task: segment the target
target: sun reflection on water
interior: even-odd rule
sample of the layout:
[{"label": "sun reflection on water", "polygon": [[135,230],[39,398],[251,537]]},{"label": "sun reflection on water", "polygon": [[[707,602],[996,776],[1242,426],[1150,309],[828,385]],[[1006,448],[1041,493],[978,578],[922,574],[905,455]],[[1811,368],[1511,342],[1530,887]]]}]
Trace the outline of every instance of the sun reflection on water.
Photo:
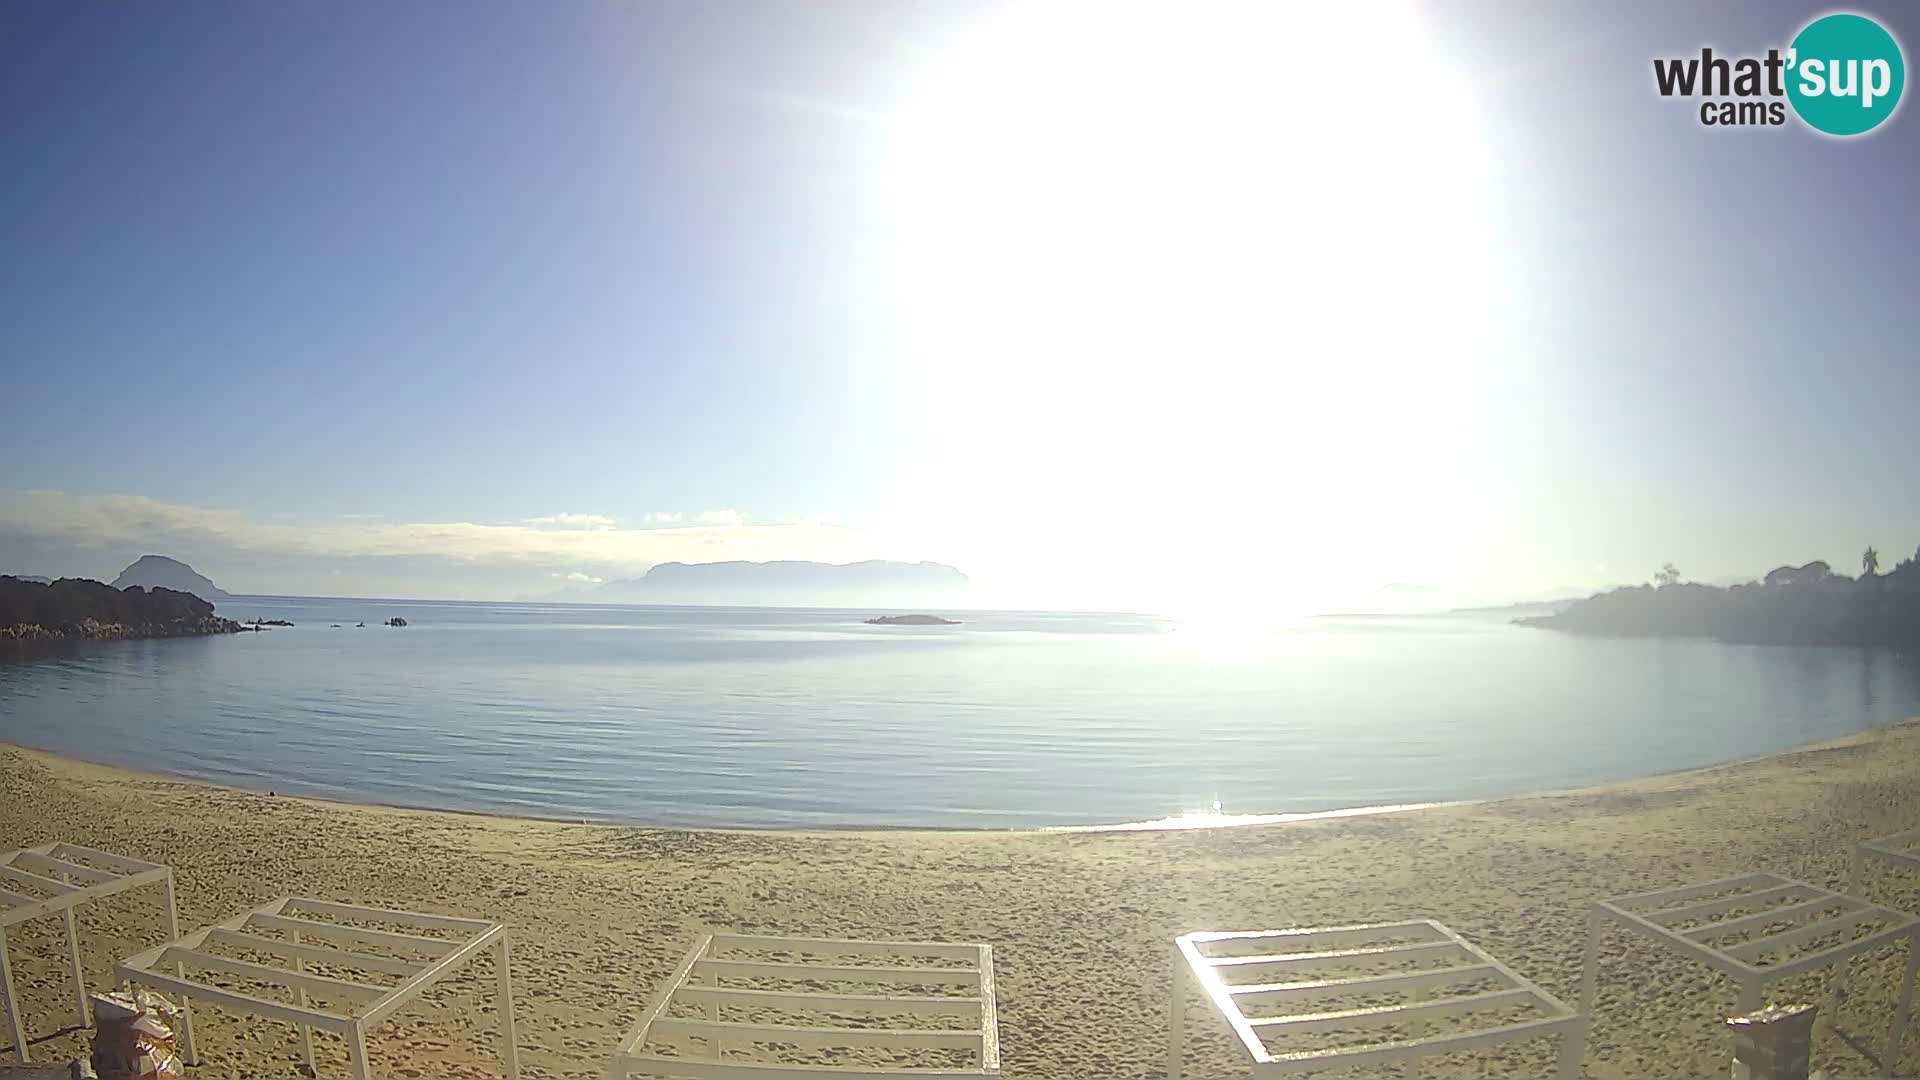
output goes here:
[{"label": "sun reflection on water", "polygon": [[1163,831],[1222,828],[1390,814],[1424,809],[1454,804],[1442,802],[1429,802],[1346,808],[1322,811],[1269,814],[1236,814],[1224,812],[1217,799],[1210,809],[1190,811],[1179,815],[1146,821],[1100,825],[1050,827],[1042,831],[1088,832]]}]

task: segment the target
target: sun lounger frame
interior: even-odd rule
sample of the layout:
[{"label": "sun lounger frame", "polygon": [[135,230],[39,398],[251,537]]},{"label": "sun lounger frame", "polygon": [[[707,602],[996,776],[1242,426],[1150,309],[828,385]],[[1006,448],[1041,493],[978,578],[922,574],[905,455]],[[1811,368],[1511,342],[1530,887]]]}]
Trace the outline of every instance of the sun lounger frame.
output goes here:
[{"label": "sun lounger frame", "polygon": [[[978,943],[912,942],[773,936],[719,932],[702,933],[652,999],[609,1063],[608,1077],[625,1080],[633,1073],[704,1080],[810,1080],[899,1077],[960,1078],[998,1076],[1000,1067],[992,946]],[[755,1053],[756,1042],[835,1048],[882,1048],[943,1047],[973,1050],[978,1067],[951,1069],[794,1064],[725,1055],[729,1048]],[[797,1011],[855,1012],[876,1018],[911,1014],[949,1016],[955,1021],[938,1030],[894,1027],[806,1027],[786,1024],[721,1022],[719,1008],[723,1004],[761,1005]],[[744,949],[760,952],[876,957],[898,961],[877,966],[728,959],[728,950]],[[755,977],[845,983],[856,988],[850,991],[762,990],[724,987],[723,979]],[[707,1036],[709,1057],[649,1053],[646,1045],[657,1036],[670,1034]],[[706,1017],[698,1020],[668,1015],[678,1000],[703,1003]],[[950,988],[939,995],[906,995],[893,991],[912,984]]]},{"label": "sun lounger frame", "polygon": [[[509,1080],[518,1080],[519,1069],[511,987],[508,927],[493,921],[356,905],[301,897],[282,897],[118,962],[115,970],[121,979],[178,994],[187,1010],[193,998],[296,1026],[300,1030],[303,1059],[313,1066],[312,1029],[339,1035],[346,1043],[353,1080],[371,1080],[366,1047],[366,1030],[490,948],[495,958],[501,1053]],[[187,968],[223,971],[279,984],[295,992],[299,1004],[291,1005],[201,982],[186,975]],[[308,960],[394,975],[398,983],[382,984],[317,975],[304,969]],[[211,941],[279,955],[291,966],[243,961],[203,951]],[[373,921],[420,930],[455,931],[455,938],[342,925],[315,916]],[[309,990],[366,1002],[351,1013],[322,1009],[309,1004]],[[375,945],[413,954],[408,958],[352,951],[354,945]],[[190,1021],[182,1029],[188,1064],[197,1063]]]},{"label": "sun lounger frame", "polygon": [[[11,1037],[19,1062],[30,1061],[22,1015],[13,978],[6,929],[30,919],[58,913],[64,916],[71,971],[75,985],[79,1026],[90,1025],[85,980],[80,959],[75,911],[80,905],[138,888],[154,885],[164,886],[168,938],[178,936],[174,880],[169,866],[68,843],[54,843],[0,853],[0,984]],[[14,890],[27,886],[54,894],[44,899]]]},{"label": "sun lounger frame", "polygon": [[1865,876],[1868,866],[1874,862],[1882,862],[1894,867],[1920,870],[1920,829],[1871,839],[1857,845],[1853,854],[1848,893],[1860,897],[1865,897]]},{"label": "sun lounger frame", "polygon": [[[1907,962],[1898,1001],[1887,1035],[1888,1068],[1898,1061],[1920,964],[1920,918],[1843,893],[1765,872],[1604,899],[1591,905],[1583,975],[1581,1012],[1591,1014],[1597,989],[1599,939],[1608,922],[1703,963],[1736,981],[1740,987],[1739,1012],[1749,1014],[1762,1006],[1766,985],[1777,980],[1837,964],[1834,992],[1840,992],[1848,961],[1858,954],[1905,941]],[[1807,953],[1799,947],[1810,941],[1870,922],[1885,924],[1863,937]],[[1727,945],[1711,945],[1712,939],[1734,933],[1758,932],[1771,923],[1797,919],[1810,915],[1812,920],[1794,928]],[[1756,914],[1723,917],[1683,930],[1675,927],[1691,919],[1721,915],[1759,906]],[[1758,960],[1789,950],[1799,954],[1764,966]],[[1764,904],[1783,901],[1783,906],[1768,908]]]},{"label": "sun lounger frame", "polygon": [[[1559,1038],[1558,1080],[1576,1078],[1584,1048],[1584,1020],[1579,1014],[1440,922],[1424,919],[1398,922],[1280,930],[1195,932],[1176,937],[1168,1015],[1167,1074],[1170,1080],[1182,1080],[1187,994],[1196,982],[1251,1056],[1254,1077],[1367,1066],[1544,1037]],[[1260,1028],[1279,1027],[1300,1031],[1359,1026],[1383,1026],[1427,1016],[1461,1015],[1489,1006],[1527,1004],[1543,1015],[1514,1023],[1348,1047],[1275,1053],[1260,1038]],[[1286,972],[1295,968],[1332,969],[1378,959],[1429,959],[1446,962],[1443,967],[1350,977],[1290,979]],[[1316,1000],[1355,992],[1405,994],[1406,1000],[1396,1004],[1355,1009],[1318,1010],[1308,1004]],[[1433,987],[1485,981],[1497,989],[1475,994],[1423,997],[1419,993]],[[1274,982],[1231,984],[1220,972],[1247,967],[1277,973]],[[1222,942],[1248,942],[1273,948],[1253,955],[1209,955],[1204,948]],[[1248,1000],[1259,999],[1256,1015],[1248,1016]]]}]

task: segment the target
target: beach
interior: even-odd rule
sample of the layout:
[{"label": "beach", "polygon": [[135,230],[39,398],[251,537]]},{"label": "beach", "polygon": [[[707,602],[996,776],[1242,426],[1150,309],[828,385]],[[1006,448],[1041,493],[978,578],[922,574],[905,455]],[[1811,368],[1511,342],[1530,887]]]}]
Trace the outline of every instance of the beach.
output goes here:
[{"label": "beach", "polygon": [[[599,1077],[615,1044],[701,927],[820,936],[979,941],[994,945],[1004,1074],[1022,1078],[1163,1076],[1170,942],[1182,931],[1348,924],[1429,916],[1446,923],[1570,1004],[1577,1003],[1589,901],[1760,870],[1843,888],[1854,842],[1920,826],[1920,719],[1760,759],[1599,787],[1391,813],[1228,829],[1146,832],[748,832],[607,827],[339,804],[201,785],[0,745],[0,847],[64,840],[166,863],[176,868],[183,931],[287,894],[497,919],[512,924],[520,1056],[526,1077]],[[1721,1021],[1736,1005],[1733,983],[1636,938],[1609,933],[1584,1067],[1593,1077],[1725,1076],[1729,1041]],[[496,1076],[492,974],[483,964],[405,1009],[369,1038],[376,1076]],[[60,919],[39,919],[8,933],[34,1055],[44,1061],[80,1054]],[[1886,949],[1857,964],[1836,1031],[1822,1025],[1813,1063],[1846,1075],[1885,1072],[1861,1050],[1879,1054],[1904,956]],[[300,1055],[291,1027],[196,1009],[200,1077],[295,1075]],[[95,990],[109,983],[112,961],[160,941],[159,905],[138,892],[81,908],[83,962]],[[1197,999],[1189,1003],[1189,1076],[1244,1076],[1245,1056]],[[1454,1075],[1546,1075],[1553,1047],[1545,1041],[1463,1056]],[[1774,999],[1821,1000],[1824,975],[1788,979]],[[321,1076],[345,1074],[342,1044],[316,1036]],[[1919,883],[1878,885],[1873,898],[1915,910]],[[1911,1039],[1904,1066],[1920,1061],[1920,1039]]]}]

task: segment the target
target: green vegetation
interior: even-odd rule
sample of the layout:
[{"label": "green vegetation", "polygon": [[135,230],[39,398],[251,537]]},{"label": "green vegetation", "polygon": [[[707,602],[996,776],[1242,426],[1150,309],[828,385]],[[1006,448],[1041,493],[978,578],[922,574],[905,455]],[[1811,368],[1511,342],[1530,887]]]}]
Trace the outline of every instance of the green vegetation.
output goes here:
[{"label": "green vegetation", "polygon": [[1869,546],[1861,557],[1862,575],[1857,580],[1835,572],[1822,560],[1797,567],[1782,566],[1768,573],[1762,581],[1724,588],[1684,582],[1671,562],[1654,575],[1655,584],[1621,588],[1582,600],[1555,614],[1516,620],[1519,624],[1581,633],[1629,636],[1688,636],[1751,643],[1887,646],[1920,650],[1920,551],[1885,574],[1880,574],[1878,552]]},{"label": "green vegetation", "polygon": [[191,594],[164,588],[144,589],[135,585],[120,590],[94,580],[65,578],[46,584],[0,575],[0,639],[27,640],[70,638],[130,638],[190,636],[238,632],[241,624],[214,615],[214,605]]}]

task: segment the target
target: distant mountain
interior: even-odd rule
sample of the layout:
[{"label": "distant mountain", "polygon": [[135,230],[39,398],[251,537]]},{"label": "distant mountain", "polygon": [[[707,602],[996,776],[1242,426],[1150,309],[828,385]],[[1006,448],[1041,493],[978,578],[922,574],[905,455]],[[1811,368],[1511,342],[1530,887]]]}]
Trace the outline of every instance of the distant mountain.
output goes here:
[{"label": "distant mountain", "polygon": [[869,607],[940,606],[964,599],[970,586],[969,578],[956,568],[941,563],[874,560],[844,564],[789,560],[766,562],[663,563],[653,567],[643,577],[610,581],[580,599],[601,603],[683,604],[727,606],[860,606]]},{"label": "distant mountain", "polygon": [[143,588],[163,588],[188,593],[210,601],[230,598],[230,594],[220,589],[209,579],[197,573],[187,564],[164,556],[148,554],[141,557],[124,569],[111,584],[115,590],[137,585]]},{"label": "distant mountain", "polygon": [[36,584],[46,585],[51,584],[53,579],[41,576],[25,575],[3,575],[16,580]]}]

